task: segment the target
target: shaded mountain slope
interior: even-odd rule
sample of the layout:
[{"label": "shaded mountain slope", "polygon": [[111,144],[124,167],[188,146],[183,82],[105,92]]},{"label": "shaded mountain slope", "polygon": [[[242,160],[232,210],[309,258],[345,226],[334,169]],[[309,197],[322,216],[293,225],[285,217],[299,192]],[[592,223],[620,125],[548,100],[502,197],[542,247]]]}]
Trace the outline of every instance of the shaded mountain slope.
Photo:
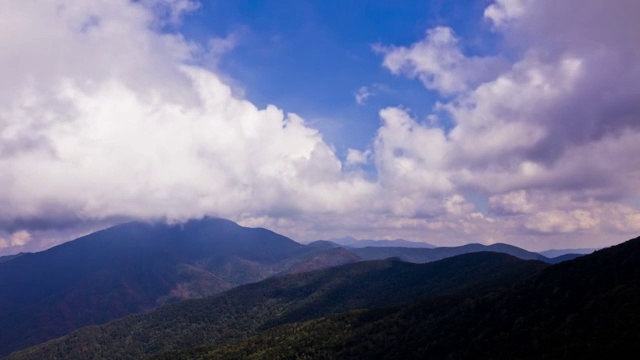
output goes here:
[{"label": "shaded mountain slope", "polygon": [[391,258],[397,258],[407,262],[420,263],[427,263],[458,255],[476,252],[488,251],[508,254],[526,260],[538,260],[553,263],[550,259],[537,253],[527,251],[518,247],[506,244],[499,243],[486,246],[481,244],[471,244],[455,247],[417,248],[395,247],[376,247],[354,248],[349,250],[365,260],[373,260]]},{"label": "shaded mountain slope", "polygon": [[556,256],[558,257],[549,258],[549,263],[553,264],[557,264],[566,261],[575,259],[585,255],[586,254],[563,254],[565,255]]},{"label": "shaded mountain slope", "polygon": [[523,261],[507,255],[492,253],[473,253],[427,264],[411,264],[392,260],[364,262],[308,273],[278,277],[239,287],[206,299],[191,300],[163,307],[151,313],[131,316],[102,326],[87,327],[64,337],[13,355],[14,359],[63,358],[72,359],[99,358],[138,358],[166,351],[244,338],[265,329],[283,324],[316,318],[353,309],[398,305],[420,298],[485,291],[514,283],[539,271],[547,265],[536,261]]},{"label": "shaded mountain slope", "polygon": [[584,255],[592,253],[600,249],[601,248],[579,248],[575,249],[553,249],[537,252],[542,255],[551,258],[553,258],[569,254],[577,254]]},{"label": "shaded mountain slope", "polygon": [[348,264],[361,261],[361,258],[346,249],[339,247],[334,248],[320,248],[316,251],[310,251],[304,256],[299,256],[295,264],[291,265],[283,274],[294,274],[316,270],[324,269],[329,267]]},{"label": "shaded mountain slope", "polygon": [[307,246],[319,248],[332,248],[343,247],[343,245],[338,244],[331,241],[325,240],[319,240],[308,243],[307,242]]},{"label": "shaded mountain slope", "polygon": [[[244,228],[228,220],[207,218],[174,225],[135,222],[121,225],[97,232],[39,253],[27,254],[0,264],[0,355],[60,336],[86,325],[104,323],[133,313],[146,312],[163,304],[185,299],[212,295],[239,285],[257,281],[278,273],[286,273],[290,268],[303,267],[305,263],[321,256],[326,250],[310,248],[266,229]],[[324,256],[324,261],[315,261],[315,267],[330,266],[333,258],[338,265],[351,261],[345,257]]]},{"label": "shaded mountain slope", "polygon": [[12,260],[27,254],[29,253],[27,253],[22,252],[17,254],[11,255],[0,256],[0,263]]},{"label": "shaded mountain slope", "polygon": [[252,359],[262,358],[353,359],[572,359],[635,358],[639,353],[637,346],[640,339],[640,237],[626,243],[550,267],[535,276],[508,289],[473,297],[450,296],[420,302],[393,310],[355,311],[303,323],[290,324],[269,330],[249,339],[220,346],[197,348],[165,354],[162,358],[225,359],[239,358]]}]

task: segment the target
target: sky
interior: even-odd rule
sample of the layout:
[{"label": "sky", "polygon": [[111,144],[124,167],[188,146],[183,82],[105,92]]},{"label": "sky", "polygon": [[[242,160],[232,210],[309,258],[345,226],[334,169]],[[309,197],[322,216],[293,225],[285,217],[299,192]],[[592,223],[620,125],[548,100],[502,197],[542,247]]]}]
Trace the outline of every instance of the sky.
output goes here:
[{"label": "sky", "polygon": [[46,0],[0,1],[0,255],[41,250],[123,221],[162,219],[173,223],[206,216],[225,217],[246,226],[269,228],[301,242],[347,236],[370,239],[401,238],[444,246],[504,242],[532,250],[609,246],[640,235],[640,89],[639,2],[634,0],[518,0],[346,1]]}]

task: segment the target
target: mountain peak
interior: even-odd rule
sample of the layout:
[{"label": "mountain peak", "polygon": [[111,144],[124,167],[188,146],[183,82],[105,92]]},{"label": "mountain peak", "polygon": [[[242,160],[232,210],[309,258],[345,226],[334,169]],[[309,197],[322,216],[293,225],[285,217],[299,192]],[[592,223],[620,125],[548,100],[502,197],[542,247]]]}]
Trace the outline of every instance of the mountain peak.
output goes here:
[{"label": "mountain peak", "polygon": [[[3,343],[0,353],[19,348],[62,335],[85,325],[103,323],[131,313],[145,312],[166,302],[194,296],[199,297],[213,294],[243,284],[260,280],[285,270],[296,262],[298,256],[314,250],[266,229],[243,227],[229,220],[209,217],[178,223],[168,223],[164,221],[134,221],[114,226],[65,243],[42,252],[23,255],[0,263],[0,336]],[[17,325],[24,331],[14,331]]]}]

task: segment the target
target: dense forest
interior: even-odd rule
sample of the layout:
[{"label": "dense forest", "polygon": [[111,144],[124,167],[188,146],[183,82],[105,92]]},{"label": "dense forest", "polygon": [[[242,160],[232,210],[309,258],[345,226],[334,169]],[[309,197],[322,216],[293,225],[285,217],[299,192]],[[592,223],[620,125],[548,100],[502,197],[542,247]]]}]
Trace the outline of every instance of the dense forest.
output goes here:
[{"label": "dense forest", "polygon": [[397,306],[421,299],[434,299],[446,296],[469,296],[505,287],[532,276],[548,265],[542,262],[521,260],[505,254],[483,252],[463,255],[427,264],[413,264],[392,260],[362,262],[319,271],[272,278],[257,283],[241,286],[210,298],[184,301],[147,314],[133,315],[106,325],[87,327],[61,338],[15,354],[11,359],[33,359],[140,358],[168,351],[246,338],[277,326],[318,318],[351,310]]},{"label": "dense forest", "polygon": [[227,220],[215,218],[207,218],[180,224],[133,222],[112,227],[41,252],[1,258],[0,271],[0,355],[31,346],[69,333],[83,326],[105,323],[135,313],[144,313],[163,305],[186,299],[204,297],[228,290],[236,286],[261,280],[271,276],[317,269],[359,261],[359,257],[341,248],[323,249],[308,247],[266,229],[246,228]]},{"label": "dense forest", "polygon": [[[471,244],[455,247],[427,248],[377,247],[347,248],[325,241],[304,245],[266,229],[243,227],[231,221],[218,218],[204,218],[180,224],[168,224],[161,222],[130,222],[99,231],[44,251],[0,258],[0,338],[0,355],[5,355],[70,333],[84,326],[103,324],[131,314],[146,313],[161,306],[189,299],[202,298],[271,277],[305,272],[368,260],[379,260],[393,258],[415,263],[427,263],[466,253],[489,251],[509,254],[522,259],[540,260],[549,263],[557,262],[557,258],[550,258],[506,244],[481,245]],[[382,243],[403,244],[399,239]]]},{"label": "dense forest", "polygon": [[488,253],[467,254],[427,264],[410,264],[395,260],[362,262],[314,272],[273,278],[240,287],[207,299],[185,301],[144,315],[134,315],[107,325],[85,328],[64,337],[12,355],[11,359],[151,358],[160,359],[423,359],[582,359],[625,358],[623,354],[637,354],[636,345],[640,338],[640,237],[625,243],[556,265],[521,260],[504,254]]},{"label": "dense forest", "polygon": [[638,355],[637,345],[640,338],[640,237],[621,245],[545,269],[537,275],[510,288],[475,296],[452,296],[420,301],[407,306],[381,310],[359,310],[311,321],[278,327],[242,341],[232,342],[224,345],[195,348],[162,354],[155,359],[181,358],[206,359],[422,359],[576,359],[631,358]]}]

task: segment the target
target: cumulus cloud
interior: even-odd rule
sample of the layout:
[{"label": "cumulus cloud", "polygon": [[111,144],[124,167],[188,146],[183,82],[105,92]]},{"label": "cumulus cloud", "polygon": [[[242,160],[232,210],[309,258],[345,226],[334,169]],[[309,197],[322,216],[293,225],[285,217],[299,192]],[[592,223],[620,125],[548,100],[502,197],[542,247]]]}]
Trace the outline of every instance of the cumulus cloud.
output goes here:
[{"label": "cumulus cloud", "polygon": [[489,210],[497,214],[503,215],[526,214],[531,212],[536,208],[529,202],[527,190],[519,190],[503,194],[491,196],[489,199]]},{"label": "cumulus cloud", "polygon": [[531,0],[496,0],[495,2],[487,7],[484,12],[484,16],[492,21],[495,27],[502,27],[514,21],[526,13],[526,3]]},{"label": "cumulus cloud", "polygon": [[15,232],[11,234],[6,238],[0,237],[0,248],[5,247],[21,247],[27,244],[31,238],[31,234],[25,230],[21,230]]},{"label": "cumulus cloud", "polygon": [[568,233],[575,232],[579,230],[587,230],[595,228],[598,224],[598,222],[588,211],[582,210],[563,211],[555,210],[549,210],[551,211],[536,213],[525,221],[524,226],[526,229],[543,233]]},{"label": "cumulus cloud", "polygon": [[348,149],[347,155],[346,159],[345,164],[349,166],[354,166],[367,163],[371,155],[370,150],[365,151],[361,151],[354,149]]},{"label": "cumulus cloud", "polygon": [[[22,2],[3,8],[3,18],[12,19],[0,34],[3,83],[0,90],[0,182],[4,188],[0,195],[0,221],[6,229],[56,216],[90,220],[114,218],[166,218],[177,220],[209,214],[236,218],[288,216],[300,212],[346,211],[358,206],[359,198],[371,192],[372,184],[342,171],[342,164],[318,131],[306,126],[301,118],[270,105],[262,110],[234,95],[215,73],[189,63],[197,47],[175,34],[156,30],[157,6],[171,18],[191,9],[186,1],[148,2],[110,1],[89,2]],[[17,231],[6,243],[16,246],[25,245],[16,238]]]},{"label": "cumulus cloud", "polygon": [[[426,122],[416,118],[407,108],[389,107],[380,110],[381,125],[367,150],[349,149],[345,160],[302,118],[272,105],[260,108],[233,92],[215,71],[198,63],[204,47],[190,42],[170,28],[198,4],[185,0],[130,1],[126,0],[19,2],[0,7],[4,25],[0,32],[0,205],[0,246],[9,252],[42,248],[124,219],[166,218],[175,221],[207,215],[228,217],[251,226],[265,226],[303,241],[338,236],[407,238],[443,244],[508,242],[530,248],[597,246],[623,240],[640,230],[640,214],[635,203],[640,196],[640,140],[640,61],[634,36],[640,29],[633,15],[640,11],[636,2],[495,0],[484,13],[513,56],[509,61],[499,56],[469,56],[452,28],[436,27],[410,46],[377,45],[384,67],[393,73],[413,78],[445,96]],[[238,39],[233,35],[212,39],[204,49],[219,57],[234,47]],[[372,86],[354,94],[362,103],[377,89]],[[445,130],[434,120],[442,114],[453,123]],[[361,170],[366,163],[376,168],[373,176]]]},{"label": "cumulus cloud", "polygon": [[[441,154],[436,162],[421,151],[403,151],[414,148],[426,151],[435,142],[420,139],[416,134],[435,130],[433,124],[405,121],[403,126],[384,124],[383,129],[391,127],[403,135],[394,134],[393,138],[402,138],[400,150],[376,149],[376,156],[386,159],[379,167],[401,174],[403,169],[425,169],[425,182],[405,179],[405,183],[424,183],[437,178],[445,187],[429,184],[428,188],[451,192],[463,189],[489,195],[488,209],[497,221],[491,225],[520,237],[527,232],[553,237],[552,234],[580,234],[585,240],[615,232],[634,234],[637,208],[623,204],[626,199],[638,199],[640,159],[631,155],[640,152],[640,60],[631,38],[640,28],[631,15],[640,9],[640,5],[634,2],[497,0],[485,10],[485,16],[505,41],[503,45],[518,54],[509,66],[502,68],[479,81],[472,81],[477,58],[466,56],[460,51],[459,40],[450,29],[440,27],[429,30],[425,38],[408,47],[378,46],[384,56],[383,65],[393,73],[419,78],[428,89],[437,90],[453,96],[436,107],[453,119],[453,128],[440,136],[436,152],[432,147],[430,154]],[[435,164],[432,168],[414,165],[421,162]]]},{"label": "cumulus cloud", "polygon": [[374,46],[374,50],[384,55],[383,65],[395,74],[402,74],[420,79],[427,88],[438,91],[444,94],[448,95],[467,90],[470,85],[476,84],[488,79],[502,67],[503,61],[497,57],[487,57],[465,56],[460,49],[459,39],[450,27],[437,27],[427,31],[425,39],[413,44],[409,47],[386,46],[378,45]]},{"label": "cumulus cloud", "polygon": [[431,128],[418,123],[404,110],[397,108],[387,108],[380,111],[380,116],[383,121],[374,143],[375,158],[382,186],[407,193],[415,193],[421,196],[428,196],[434,194],[444,194],[453,190],[454,186],[446,172],[447,153],[448,149],[446,136],[443,129],[435,127]]}]

